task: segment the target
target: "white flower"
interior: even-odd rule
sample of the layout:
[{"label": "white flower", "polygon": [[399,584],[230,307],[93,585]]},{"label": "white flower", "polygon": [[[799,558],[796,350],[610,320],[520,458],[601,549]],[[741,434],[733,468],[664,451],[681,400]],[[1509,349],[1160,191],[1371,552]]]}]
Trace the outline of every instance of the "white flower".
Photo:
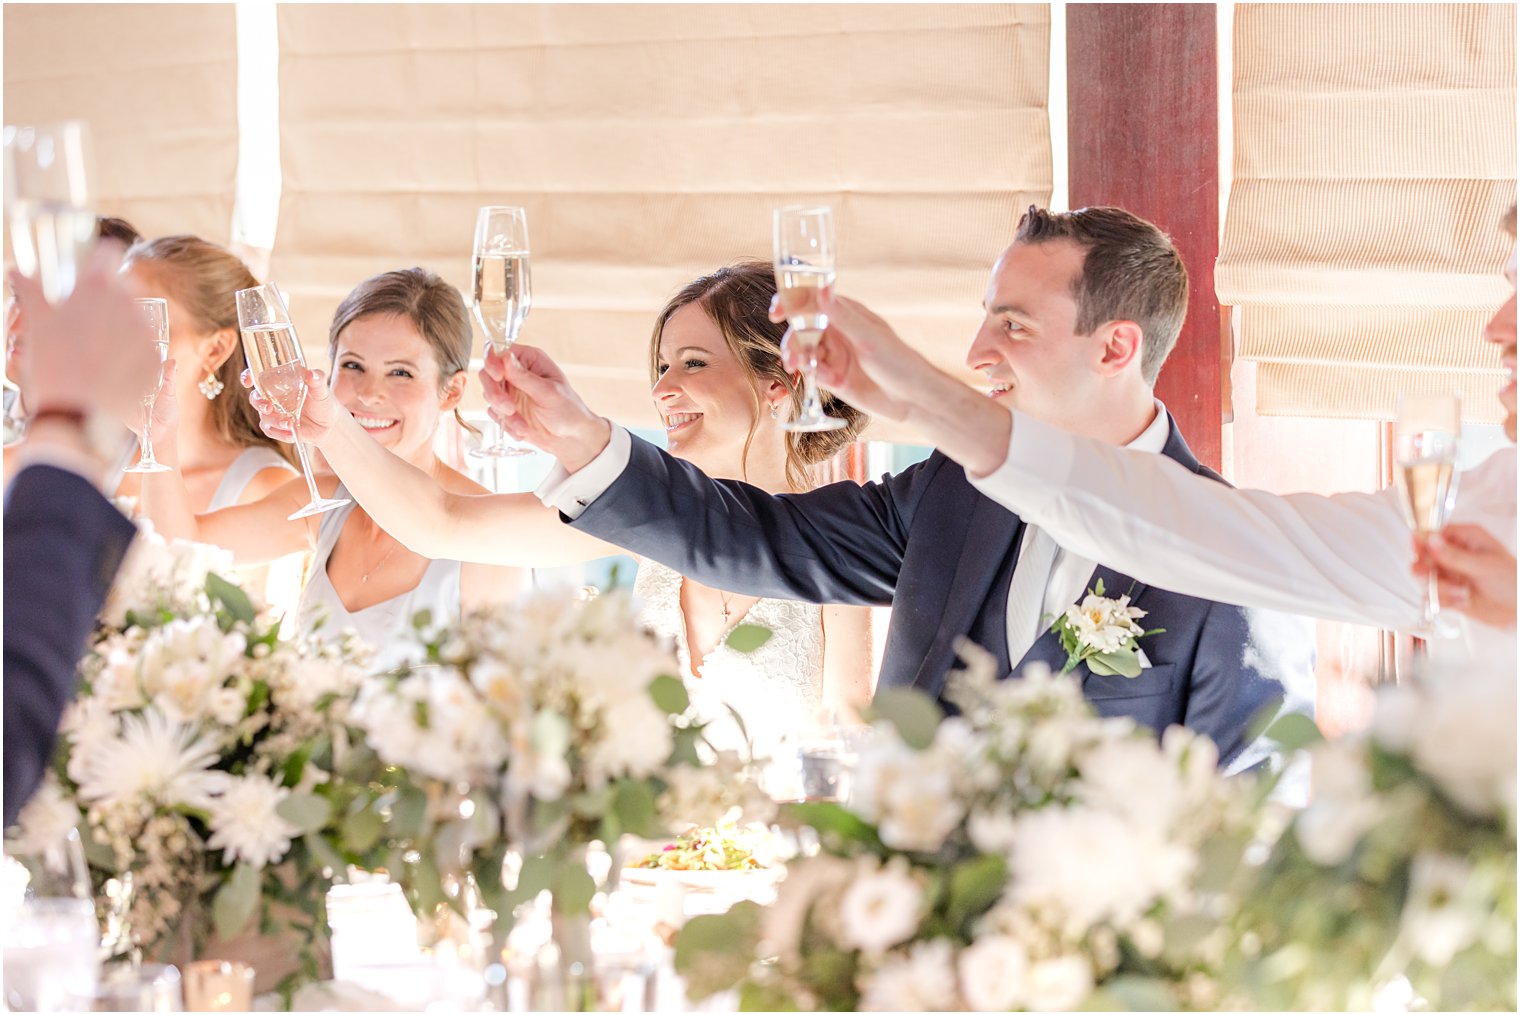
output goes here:
[{"label": "white flower", "polygon": [[49,870],[65,871],[68,860],[68,836],[80,825],[81,815],[78,807],[64,793],[56,777],[50,772],[20,812],[17,823],[6,838],[6,851],[40,856]]},{"label": "white flower", "polygon": [[216,722],[224,726],[233,726],[243,717],[248,703],[242,694],[232,688],[223,687],[213,692],[210,697],[208,712]]},{"label": "white flower", "polygon": [[1387,750],[1403,753],[1409,749],[1423,708],[1419,693],[1413,688],[1406,685],[1389,688],[1377,695],[1372,730],[1374,738]]},{"label": "white flower", "polygon": [[214,616],[208,614],[173,621],[152,632],[142,648],[140,666],[142,688],[150,700],[169,717],[179,722],[192,723],[209,715],[211,696],[244,661],[246,639],[240,631],[222,632]]},{"label": "white flower", "polygon": [[958,963],[961,992],[968,1006],[974,1011],[1010,1011],[1020,1006],[1025,993],[1028,968],[1028,955],[1024,945],[1014,938],[997,934],[985,934],[960,953]]},{"label": "white flower", "polygon": [[973,811],[967,822],[967,831],[972,844],[983,853],[1005,855],[1011,850],[1018,828],[1013,814],[1003,809]]},{"label": "white flower", "polygon": [[625,776],[642,777],[652,774],[669,758],[673,745],[671,728],[667,717],[646,694],[637,694],[614,703],[601,717],[601,733],[586,751],[587,786],[595,788],[611,780]]},{"label": "white flower", "polygon": [[905,858],[898,856],[877,870],[874,859],[863,861],[859,873],[844,894],[840,908],[842,944],[872,954],[879,953],[911,938],[917,929],[923,905],[923,889],[910,873]]},{"label": "white flower", "polygon": [[210,807],[210,826],[213,832],[207,844],[212,848],[224,850],[228,863],[241,861],[259,869],[282,858],[290,848],[292,838],[301,830],[280,816],[275,808],[290,793],[265,776],[253,775],[230,780],[220,796],[213,800]]},{"label": "white flower", "polygon": [[1411,755],[1420,767],[1434,777],[1454,800],[1476,814],[1487,815],[1506,804],[1515,771],[1517,699],[1514,669],[1496,678],[1487,671],[1452,675],[1429,686],[1424,709],[1413,730]]},{"label": "white flower", "polygon": [[860,1004],[863,1011],[952,1011],[960,1009],[951,942],[942,938],[914,943],[906,957],[894,954],[888,957],[877,970],[857,976],[857,980],[864,980]]},{"label": "white flower", "polygon": [[1134,622],[1147,612],[1130,606],[1128,594],[1114,599],[1089,593],[1078,606],[1067,607],[1064,615],[1067,622],[1077,635],[1080,646],[1106,653],[1118,651],[1129,638],[1143,635],[1144,629]]},{"label": "white flower", "polygon": [[931,751],[919,752],[906,745],[887,726],[880,726],[862,751],[857,764],[849,805],[851,809],[878,826],[883,842],[894,848],[909,851],[936,852],[963,818],[964,808],[954,791],[954,776],[943,760]]},{"label": "white flower", "polygon": [[139,714],[122,715],[119,737],[91,746],[78,779],[81,800],[112,805],[142,800],[167,806],[205,807],[227,779],[225,773],[212,770],[219,759],[216,738],[210,734],[197,735],[197,728],[178,723],[151,707]]},{"label": "white flower", "polygon": [[1364,744],[1351,738],[1319,743],[1312,752],[1313,800],[1294,822],[1294,833],[1307,856],[1320,866],[1336,866],[1348,858],[1361,838],[1378,820],[1383,808],[1373,793]]},{"label": "white flower", "polygon": [[1034,1011],[1070,1011],[1080,1005],[1092,991],[1094,982],[1092,970],[1085,959],[1077,955],[1066,955],[1036,963],[1030,970],[1027,977],[1026,1007]]},{"label": "white flower", "polygon": [[1093,747],[1078,763],[1081,779],[1075,786],[1078,798],[1098,808],[1116,813],[1138,826],[1152,826],[1161,832],[1174,827],[1183,819],[1190,802],[1180,780],[1176,762],[1164,754],[1149,740],[1125,738],[1106,742]]},{"label": "white flower", "polygon": [[1421,853],[1415,856],[1411,868],[1409,893],[1401,919],[1401,930],[1417,953],[1424,961],[1438,967],[1449,965],[1454,956],[1476,940],[1485,913],[1464,904],[1463,893],[1473,874],[1473,866],[1462,858],[1446,854]]},{"label": "white flower", "polygon": [[1051,807],[1019,814],[1010,859],[1010,886],[1004,898],[1031,911],[1049,915],[1069,935],[1078,937],[1102,922],[1124,927],[1135,920],[1156,902],[1182,890],[1197,862],[1196,854],[1184,844],[1168,840],[1163,830],[1134,825],[1115,814],[1079,805],[1068,807]]}]

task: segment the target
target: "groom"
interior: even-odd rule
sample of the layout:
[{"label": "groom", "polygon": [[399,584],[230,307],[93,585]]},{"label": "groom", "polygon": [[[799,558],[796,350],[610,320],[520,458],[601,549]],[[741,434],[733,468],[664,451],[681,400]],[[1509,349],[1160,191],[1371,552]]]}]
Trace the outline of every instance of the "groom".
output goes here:
[{"label": "groom", "polygon": [[[714,480],[589,412],[544,353],[519,346],[514,360],[487,359],[483,382],[494,414],[513,434],[558,457],[560,466],[537,491],[576,527],[711,585],[746,594],[808,601],[894,606],[879,687],[914,687],[939,697],[962,636],[993,652],[1001,672],[1016,674],[1035,661],[1060,671],[1068,658],[1049,622],[1101,583],[1106,597],[1128,595],[1147,629],[1165,629],[1140,641],[1142,670],[1131,679],[1075,666],[1086,696],[1101,715],[1130,717],[1156,731],[1181,723],[1213,738],[1228,771],[1251,768],[1271,752],[1252,736],[1258,713],[1313,710],[1313,635],[1307,621],[1184,596],[1146,585],[1060,548],[1049,537],[975,490],[960,466],[941,454],[873,484],[840,483],[800,495],[773,496],[739,482]],[[1152,387],[1181,329],[1189,289],[1185,268],[1169,240],[1155,226],[1117,208],[1098,208],[1055,214],[1031,208],[993,270],[984,301],[986,316],[967,354],[968,366],[987,375],[991,397],[1054,425],[1106,442],[1166,455],[1195,472],[1222,480],[1197,462]]]}]

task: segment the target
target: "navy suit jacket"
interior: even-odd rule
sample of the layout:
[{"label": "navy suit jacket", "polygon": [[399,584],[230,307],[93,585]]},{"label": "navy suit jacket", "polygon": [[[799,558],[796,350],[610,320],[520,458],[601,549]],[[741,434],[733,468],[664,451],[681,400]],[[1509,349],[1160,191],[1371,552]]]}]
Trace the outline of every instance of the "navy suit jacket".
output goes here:
[{"label": "navy suit jacket", "polygon": [[[1058,672],[1066,661],[1057,636],[1047,629],[1015,667],[1007,654],[1006,603],[1024,525],[1019,517],[973,488],[961,467],[939,452],[900,473],[865,485],[838,483],[803,494],[774,496],[741,482],[712,480],[696,468],[634,437],[631,461],[620,477],[572,523],[575,527],[711,585],[739,593],[812,602],[893,606],[878,687],[915,687],[939,698],[962,635],[992,652],[1002,673],[1018,673],[1027,662],[1044,661]],[[1084,664],[1075,670],[1092,705],[1104,716],[1128,716],[1158,732],[1179,723],[1211,737],[1220,749],[1221,764],[1236,772],[1268,758],[1268,746],[1255,740],[1253,718],[1276,709],[1313,713],[1313,626],[1301,619],[1217,603],[1147,586],[1099,565],[1089,586],[1101,577],[1108,595],[1130,594],[1133,605],[1147,611],[1143,626],[1166,630],[1140,642],[1153,666],[1134,678],[1093,675]],[[1223,483],[1192,456],[1173,422],[1163,454]]]},{"label": "navy suit jacket", "polygon": [[4,512],[3,748],[4,824],[9,827],[44,775],[52,758],[59,718],[74,694],[76,669],[111,582],[137,529],[83,477],[45,465],[24,468],[7,491]]}]

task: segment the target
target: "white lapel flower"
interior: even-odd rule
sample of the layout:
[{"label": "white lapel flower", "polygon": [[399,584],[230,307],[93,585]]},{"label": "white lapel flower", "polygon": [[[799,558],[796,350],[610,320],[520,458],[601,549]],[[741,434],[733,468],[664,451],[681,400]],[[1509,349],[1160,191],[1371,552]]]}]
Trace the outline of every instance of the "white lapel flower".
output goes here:
[{"label": "white lapel flower", "polygon": [[1161,632],[1165,629],[1146,630],[1136,622],[1147,613],[1131,605],[1128,594],[1115,598],[1106,597],[1101,577],[1080,604],[1068,608],[1050,627],[1059,636],[1068,658],[1061,672],[1068,673],[1084,661],[1095,675],[1138,676],[1144,665],[1137,639]]}]

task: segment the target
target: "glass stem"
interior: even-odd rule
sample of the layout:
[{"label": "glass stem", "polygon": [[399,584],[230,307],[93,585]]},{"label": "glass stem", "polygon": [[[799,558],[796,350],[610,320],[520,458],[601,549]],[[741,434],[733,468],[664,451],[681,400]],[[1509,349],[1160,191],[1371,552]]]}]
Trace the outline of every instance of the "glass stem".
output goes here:
[{"label": "glass stem", "polygon": [[154,400],[148,400],[144,405],[144,424],[140,460],[141,464],[156,464],[153,450],[151,429]]},{"label": "glass stem", "polygon": [[816,372],[818,364],[817,344],[809,345],[803,371],[804,392],[799,418],[806,420],[814,419],[822,415],[821,399],[816,380]]},{"label": "glass stem", "polygon": [[298,418],[292,418],[292,432],[295,439],[295,445],[302,468],[304,477],[309,490],[310,497],[313,504],[317,503],[321,498],[315,483],[307,449],[299,437]]},{"label": "glass stem", "polygon": [[1426,626],[1432,626],[1436,624],[1440,608],[1437,574],[1433,570],[1427,579],[1424,609],[1424,619]]}]

